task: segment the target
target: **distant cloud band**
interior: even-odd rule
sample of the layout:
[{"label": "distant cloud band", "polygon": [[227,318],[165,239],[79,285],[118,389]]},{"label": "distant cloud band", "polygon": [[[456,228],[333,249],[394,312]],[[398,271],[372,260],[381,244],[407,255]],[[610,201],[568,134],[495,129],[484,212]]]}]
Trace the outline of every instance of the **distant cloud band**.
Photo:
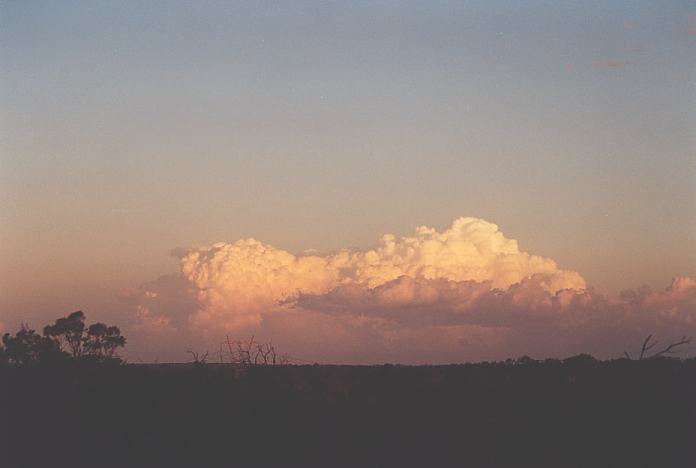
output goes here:
[{"label": "distant cloud band", "polygon": [[561,355],[573,352],[615,353],[647,332],[672,336],[696,331],[696,280],[678,277],[666,291],[654,292],[644,288],[610,299],[587,288],[584,279],[576,272],[560,269],[553,260],[521,251],[516,241],[506,238],[495,224],[476,218],[458,218],[443,232],[421,225],[412,236],[384,235],[375,248],[366,250],[343,250],[331,255],[296,255],[252,239],[218,243],[178,253],[181,260],[181,274],[163,277],[132,294],[129,299],[136,307],[137,329],[146,334],[220,336],[227,334],[261,333],[302,352],[342,361],[381,359],[411,362],[505,357],[516,354]]}]

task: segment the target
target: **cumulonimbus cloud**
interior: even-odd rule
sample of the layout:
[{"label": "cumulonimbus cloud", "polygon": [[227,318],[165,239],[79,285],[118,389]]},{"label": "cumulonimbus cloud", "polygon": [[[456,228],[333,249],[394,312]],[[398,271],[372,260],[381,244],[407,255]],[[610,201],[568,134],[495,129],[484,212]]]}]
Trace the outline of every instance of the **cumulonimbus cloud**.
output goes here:
[{"label": "cumulonimbus cloud", "polygon": [[575,352],[593,352],[610,355],[650,331],[670,336],[696,331],[696,281],[678,277],[666,291],[654,292],[644,288],[610,299],[587,288],[584,279],[576,272],[560,269],[553,260],[521,251],[516,241],[506,238],[495,224],[476,218],[458,218],[443,232],[420,226],[412,236],[384,235],[375,248],[364,250],[344,250],[328,255],[297,255],[252,239],[224,242],[180,252],[181,271],[145,285],[129,297],[136,307],[138,331],[152,335],[159,332],[180,337],[192,334],[203,336],[258,333],[285,345],[286,349],[335,361],[391,361],[414,362],[501,358],[516,354],[559,355]]},{"label": "cumulonimbus cloud", "polygon": [[398,238],[390,234],[383,236],[376,248],[363,251],[340,250],[337,254],[322,256],[314,255],[298,256],[251,239],[240,240],[232,244],[219,243],[192,250],[181,258],[181,272],[198,290],[202,307],[192,318],[193,325],[232,328],[260,324],[265,313],[270,313],[280,303],[302,294],[324,294],[339,286],[374,288],[402,277],[431,280],[484,282],[494,288],[506,288],[534,275],[543,275],[542,287],[550,292],[568,288],[583,289],[586,283],[578,273],[559,269],[554,261],[521,251],[516,241],[506,238],[495,224],[476,218],[458,218],[443,232],[423,226],[416,229],[416,235]]}]

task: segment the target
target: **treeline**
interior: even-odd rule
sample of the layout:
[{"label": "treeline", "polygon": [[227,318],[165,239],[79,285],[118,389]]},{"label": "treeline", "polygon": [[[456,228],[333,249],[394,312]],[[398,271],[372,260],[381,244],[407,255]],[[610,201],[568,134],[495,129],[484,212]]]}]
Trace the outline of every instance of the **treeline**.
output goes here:
[{"label": "treeline", "polygon": [[19,365],[58,364],[73,361],[79,361],[120,363],[121,359],[117,356],[117,350],[126,345],[126,338],[122,335],[118,326],[109,326],[100,322],[86,326],[85,321],[85,314],[81,311],[76,311],[66,317],[57,319],[54,324],[45,326],[41,335],[24,324],[14,335],[7,333],[3,334],[0,346],[0,365]]}]

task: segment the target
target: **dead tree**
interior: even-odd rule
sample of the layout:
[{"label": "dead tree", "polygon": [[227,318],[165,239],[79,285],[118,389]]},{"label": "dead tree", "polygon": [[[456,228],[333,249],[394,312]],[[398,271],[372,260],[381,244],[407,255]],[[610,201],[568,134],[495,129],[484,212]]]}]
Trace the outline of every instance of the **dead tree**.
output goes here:
[{"label": "dead tree", "polygon": [[193,358],[193,364],[195,367],[199,367],[205,365],[209,354],[210,353],[206,351],[204,355],[200,356],[198,352],[190,350],[186,351],[191,354]]},{"label": "dead tree", "polygon": [[228,351],[228,358],[231,363],[244,366],[255,364],[254,360],[257,356],[256,347],[256,343],[253,335],[248,341],[231,341],[228,335],[226,338],[226,343]]},{"label": "dead tree", "polygon": [[277,365],[277,356],[276,351],[274,346],[270,343],[265,343],[257,344],[255,357],[254,358],[254,364],[273,365]]},{"label": "dead tree", "polygon": [[241,366],[276,365],[287,365],[290,361],[289,355],[279,355],[274,345],[270,342],[264,343],[256,341],[253,335],[248,341],[232,341],[227,335],[225,343],[227,347],[227,354],[230,363]]},{"label": "dead tree", "polygon": [[[651,359],[676,354],[681,351],[680,347],[691,343],[691,337],[687,338],[685,335],[678,341],[672,343],[662,349],[651,354],[647,353],[657,345],[657,341],[653,339],[653,335],[651,334],[647,336],[642,345],[638,360]],[[624,352],[624,354],[628,359],[632,359],[628,352]]]}]

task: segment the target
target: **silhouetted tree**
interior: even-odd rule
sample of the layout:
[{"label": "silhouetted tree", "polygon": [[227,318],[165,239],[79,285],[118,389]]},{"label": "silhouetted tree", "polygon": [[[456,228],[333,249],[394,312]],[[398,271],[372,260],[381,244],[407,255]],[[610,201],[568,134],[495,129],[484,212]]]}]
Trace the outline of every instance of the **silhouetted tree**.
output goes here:
[{"label": "silhouetted tree", "polygon": [[85,329],[85,314],[81,311],[72,312],[68,317],[57,319],[54,325],[49,325],[44,328],[43,332],[45,336],[53,340],[62,349],[67,348],[73,358],[78,358],[82,357],[85,341],[84,333]]},{"label": "silhouetted tree", "polygon": [[125,345],[126,339],[122,336],[119,327],[98,323],[85,327],[85,316],[83,312],[77,311],[64,318],[57,319],[54,324],[44,327],[43,336],[37,334],[34,330],[23,324],[16,334],[5,333],[2,337],[0,348],[0,364],[15,364],[22,365],[40,363],[53,363],[71,358],[76,359],[87,359],[99,361],[120,361],[115,355],[117,349]]},{"label": "silhouetted tree", "polygon": [[103,323],[99,322],[89,326],[87,330],[87,336],[84,344],[84,348],[88,354],[102,358],[108,359],[112,359],[117,349],[125,345],[127,339],[121,335],[120,330],[117,326],[108,326]]},{"label": "silhouetted tree", "polygon": [[61,350],[59,346],[52,340],[37,334],[34,330],[23,324],[21,328],[14,336],[9,333],[5,333],[2,338],[3,348],[2,355],[5,362],[12,364],[34,364],[40,362],[54,361],[66,356]]},{"label": "silhouetted tree", "polygon": [[113,360],[116,350],[125,345],[126,339],[122,336],[119,328],[115,326],[109,326],[100,322],[93,324],[88,327],[85,326],[85,314],[81,311],[77,311],[64,318],[57,319],[54,324],[44,327],[44,336],[52,340],[61,349],[67,349],[71,356],[76,359],[83,358],[88,358],[92,360]]},{"label": "silhouetted tree", "polygon": [[[270,342],[266,343],[262,343],[255,341],[254,335],[247,341],[231,341],[228,335],[226,338],[226,343],[228,350],[227,358],[230,363],[243,366],[260,365],[288,365],[290,357],[286,355],[279,355],[274,345]],[[220,356],[223,361],[223,353],[221,344]]]}]

